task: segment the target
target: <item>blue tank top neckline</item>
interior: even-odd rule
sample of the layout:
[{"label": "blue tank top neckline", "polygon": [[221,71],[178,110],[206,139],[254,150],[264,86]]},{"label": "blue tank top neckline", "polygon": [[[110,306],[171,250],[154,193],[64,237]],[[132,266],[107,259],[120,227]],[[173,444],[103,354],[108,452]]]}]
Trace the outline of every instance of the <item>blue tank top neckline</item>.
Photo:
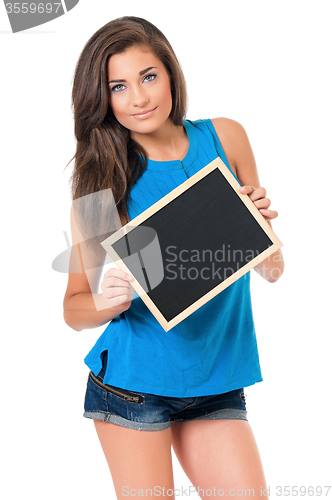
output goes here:
[{"label": "blue tank top neckline", "polygon": [[147,169],[157,171],[164,171],[184,169],[190,168],[190,167],[195,160],[197,156],[198,152],[198,139],[197,134],[195,128],[192,123],[188,120],[184,120],[183,124],[185,128],[187,135],[189,143],[189,147],[187,152],[185,156],[182,160],[172,160],[160,161],[154,160],[147,158]]}]

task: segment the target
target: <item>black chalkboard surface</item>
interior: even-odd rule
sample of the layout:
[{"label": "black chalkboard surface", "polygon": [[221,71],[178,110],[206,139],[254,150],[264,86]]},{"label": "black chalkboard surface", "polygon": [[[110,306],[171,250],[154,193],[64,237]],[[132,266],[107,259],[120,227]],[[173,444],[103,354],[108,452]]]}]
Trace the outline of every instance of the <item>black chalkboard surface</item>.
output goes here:
[{"label": "black chalkboard surface", "polygon": [[120,269],[130,273],[135,279],[131,283],[134,288],[162,326],[167,331],[196,310],[282,246],[271,228],[249,197],[238,192],[240,185],[221,159],[217,158],[186,181],[101,243]]}]

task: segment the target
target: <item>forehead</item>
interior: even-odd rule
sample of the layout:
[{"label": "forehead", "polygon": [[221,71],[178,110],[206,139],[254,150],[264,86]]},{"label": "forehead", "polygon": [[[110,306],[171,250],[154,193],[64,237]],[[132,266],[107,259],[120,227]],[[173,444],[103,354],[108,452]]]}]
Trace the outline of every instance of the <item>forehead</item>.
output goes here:
[{"label": "forehead", "polygon": [[138,73],[144,69],[151,66],[159,68],[163,68],[163,64],[148,47],[131,47],[125,51],[111,56],[108,62],[108,76],[111,78],[121,78],[125,79],[127,75]]}]

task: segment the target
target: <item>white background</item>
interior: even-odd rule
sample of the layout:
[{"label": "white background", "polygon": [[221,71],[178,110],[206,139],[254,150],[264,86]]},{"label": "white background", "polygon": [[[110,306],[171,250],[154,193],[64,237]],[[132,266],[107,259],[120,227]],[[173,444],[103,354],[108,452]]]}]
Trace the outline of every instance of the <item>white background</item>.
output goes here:
[{"label": "white background", "polygon": [[[73,10],[56,20],[22,33],[12,34],[4,6],[0,5],[1,82],[1,173],[2,251],[1,448],[5,462],[4,479],[1,484],[6,499],[72,499],[115,498],[111,477],[91,419],[83,419],[83,404],[88,369],[82,360],[105,328],[77,332],[66,326],[62,316],[62,303],[68,276],[52,270],[52,260],[66,248],[63,230],[70,235],[69,214],[70,202],[69,179],[73,164],[65,168],[75,151],[70,95],[74,68],[83,46],[95,31],[112,19],[124,15],[134,15],[148,19],[163,31],[175,49],[185,74],[189,96],[188,119],[224,116],[238,120],[246,129],[255,155],[261,182],[279,215],[273,223],[274,230],[284,245],[285,273],[277,284],[269,284],[252,271],[252,299],[264,382],[247,389],[249,418],[257,440],[272,498],[277,498],[277,486],[318,486],[331,485],[331,227],[331,139],[332,135],[331,74],[331,3],[327,1],[234,1],[222,0],[206,2],[174,1],[127,0],[123,2],[81,0]],[[176,488],[189,487],[190,483],[173,455]]]}]

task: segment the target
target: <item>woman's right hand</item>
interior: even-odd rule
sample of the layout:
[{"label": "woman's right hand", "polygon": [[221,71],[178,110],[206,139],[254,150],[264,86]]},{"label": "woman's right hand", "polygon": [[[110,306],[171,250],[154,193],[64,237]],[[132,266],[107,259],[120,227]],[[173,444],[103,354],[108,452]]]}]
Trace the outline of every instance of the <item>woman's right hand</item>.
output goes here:
[{"label": "woman's right hand", "polygon": [[111,268],[103,275],[103,282],[100,284],[107,307],[118,308],[122,310],[126,310],[130,307],[135,291],[129,281],[133,280],[132,276],[117,268]]}]

